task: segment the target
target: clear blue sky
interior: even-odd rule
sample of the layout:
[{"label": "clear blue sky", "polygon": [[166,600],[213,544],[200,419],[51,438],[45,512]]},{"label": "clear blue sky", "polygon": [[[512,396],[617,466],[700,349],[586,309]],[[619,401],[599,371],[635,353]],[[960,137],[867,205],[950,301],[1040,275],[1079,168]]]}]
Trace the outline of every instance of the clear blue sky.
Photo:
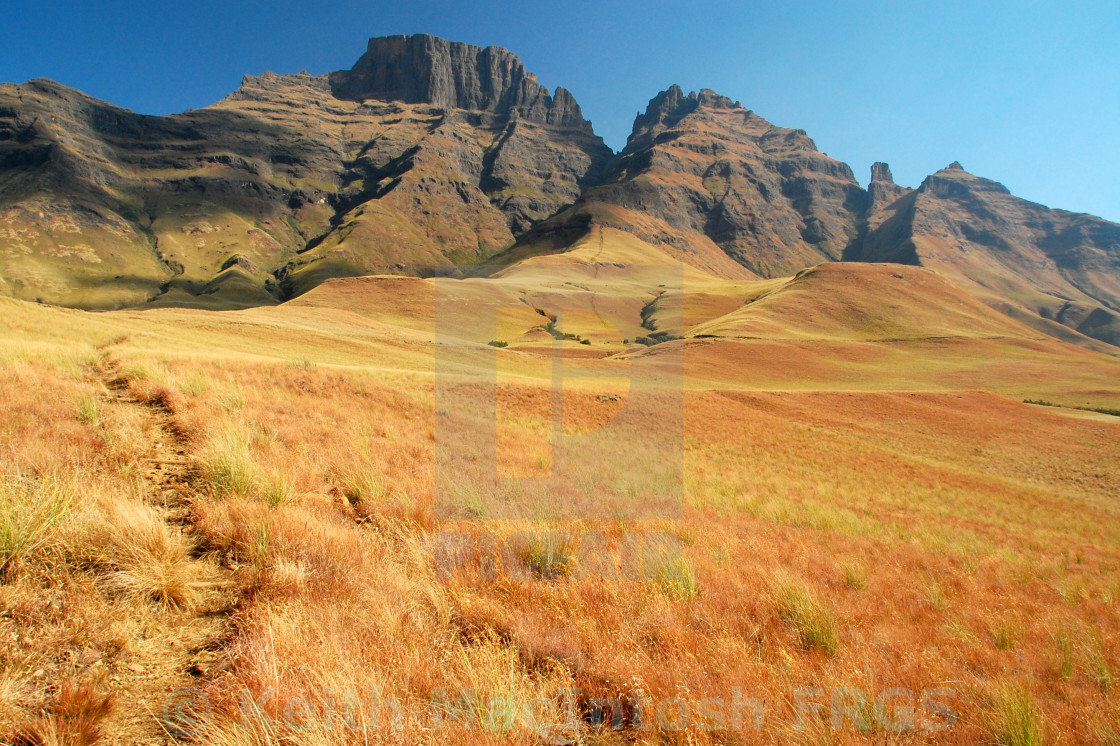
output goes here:
[{"label": "clear blue sky", "polygon": [[889,161],[898,183],[915,186],[928,174],[958,159],[969,171],[1004,182],[1016,194],[1051,206],[1094,213],[1120,222],[1120,1],[949,0],[722,2],[495,2],[229,0],[77,2],[42,0],[5,6],[0,34],[0,80],[18,82],[43,75],[142,113],[166,113],[209,105],[236,87],[244,73],[308,71],[318,73],[352,66],[370,36],[423,32],[476,44],[504,46],[517,53],[546,86],[570,88],[599,133],[617,150],[624,143],[634,117],[654,94],[675,82],[687,90],[708,87],[739,101],[776,124],[806,129],[821,150],[850,164],[864,184],[873,160]]}]

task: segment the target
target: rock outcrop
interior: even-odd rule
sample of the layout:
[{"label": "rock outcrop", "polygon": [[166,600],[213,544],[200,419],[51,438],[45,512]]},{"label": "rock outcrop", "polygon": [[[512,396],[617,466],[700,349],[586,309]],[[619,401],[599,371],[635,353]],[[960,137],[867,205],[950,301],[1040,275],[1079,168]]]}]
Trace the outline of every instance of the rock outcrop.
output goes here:
[{"label": "rock outcrop", "polygon": [[868,202],[871,215],[879,214],[897,200],[913,190],[895,184],[888,163],[876,162],[871,166],[871,177],[868,187]]},{"label": "rock outcrop", "polygon": [[563,88],[557,89],[555,98],[527,71],[517,56],[500,47],[479,47],[422,34],[373,38],[369,41],[368,50],[351,70],[329,74],[330,87],[338,98],[356,101],[374,100],[432,104],[441,108],[488,112],[505,117],[513,115],[538,123],[579,130],[589,134],[593,131],[571,94]]}]

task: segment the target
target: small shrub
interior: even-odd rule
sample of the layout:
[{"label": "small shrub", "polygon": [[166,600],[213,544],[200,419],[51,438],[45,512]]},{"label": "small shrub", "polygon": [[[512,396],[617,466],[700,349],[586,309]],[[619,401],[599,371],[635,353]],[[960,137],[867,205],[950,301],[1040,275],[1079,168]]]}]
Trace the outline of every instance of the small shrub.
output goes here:
[{"label": "small shrub", "polygon": [[787,580],[780,584],[776,594],[776,602],[780,616],[794,627],[798,634],[801,645],[807,650],[818,649],[830,656],[836,655],[839,648],[839,625],[835,615],[820,602],[803,583]]},{"label": "small shrub", "polygon": [[508,347],[508,342],[496,340],[491,340],[487,345],[497,348],[503,348]]},{"label": "small shrub", "polygon": [[590,345],[591,341],[588,339],[581,339],[579,344],[586,345]]},{"label": "small shrub", "polygon": [[1039,715],[1027,689],[1006,687],[998,692],[995,712],[991,725],[995,742],[1001,746],[1041,746],[1045,741]]}]

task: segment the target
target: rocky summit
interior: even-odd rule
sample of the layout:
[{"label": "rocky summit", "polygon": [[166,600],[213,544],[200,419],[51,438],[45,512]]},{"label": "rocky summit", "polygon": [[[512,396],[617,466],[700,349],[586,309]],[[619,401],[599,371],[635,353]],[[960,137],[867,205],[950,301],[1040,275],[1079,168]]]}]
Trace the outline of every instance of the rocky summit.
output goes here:
[{"label": "rocky summit", "polygon": [[1120,345],[1120,226],[1094,217],[1044,207],[1013,197],[1003,186],[952,165],[912,189],[895,183],[887,163],[874,163],[866,190],[848,166],[819,151],[807,132],[774,125],[739,103],[707,89],[687,94],[675,84],[652,98],[617,155],[597,136],[572,94],[560,86],[550,92],[510,51],[417,35],[374,38],[353,68],[322,75],[247,75],[238,90],[206,109],[161,117],[141,116],[46,79],[0,86],[0,294],[85,308],[161,305],[226,308],[272,304],[304,293],[330,278],[377,274],[415,275],[467,271],[475,264],[506,265],[543,252],[567,251],[597,227],[624,231],[692,267],[726,279],[778,278],[827,261],[898,262],[931,267],[993,307],[1054,336],[1107,351]]}]

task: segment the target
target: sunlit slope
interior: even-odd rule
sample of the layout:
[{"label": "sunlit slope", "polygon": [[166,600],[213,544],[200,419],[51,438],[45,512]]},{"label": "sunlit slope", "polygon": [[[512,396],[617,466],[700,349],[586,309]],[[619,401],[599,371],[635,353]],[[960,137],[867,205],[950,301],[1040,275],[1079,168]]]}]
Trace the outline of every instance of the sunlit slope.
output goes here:
[{"label": "sunlit slope", "polygon": [[639,210],[602,202],[580,202],[536,227],[509,249],[487,260],[487,266],[491,268],[529,262],[546,255],[568,255],[571,261],[580,248],[592,248],[591,256],[602,255],[601,248],[608,254],[620,253],[635,264],[668,262],[684,265],[708,275],[735,280],[759,279],[758,275],[729,257],[717,244],[704,234],[674,226],[664,218]]},{"label": "sunlit slope", "polygon": [[[775,287],[777,282],[752,279],[727,280],[682,261],[679,256],[619,229],[595,226],[563,251],[534,254],[508,266],[490,266],[488,277],[418,279],[387,276],[330,280],[284,307],[342,308],[365,317],[435,334],[476,342],[502,341],[513,346],[553,341],[553,331],[558,335],[568,334],[589,340],[601,352],[625,350],[624,342],[662,331],[680,336],[689,326],[717,318]],[[569,338],[565,343],[579,344],[579,340]]]},{"label": "sunlit slope", "polygon": [[[991,390],[1019,398],[1043,398],[1080,406],[1120,405],[1120,361],[1046,336],[997,312],[928,269],[897,265],[825,264],[792,277],[765,281],[730,281],[680,263],[629,233],[597,227],[566,250],[536,255],[495,271],[489,278],[431,279],[376,277],[332,281],[279,308],[259,311],[269,314],[320,312],[330,316],[336,308],[392,329],[404,327],[440,345],[440,355],[460,354],[484,367],[487,353],[529,375],[552,375],[546,359],[557,346],[568,355],[595,357],[625,375],[631,362],[678,364],[683,356],[686,385],[703,388],[866,390]],[[667,341],[648,347],[634,343],[661,333]],[[480,346],[492,341],[509,345],[491,352]],[[579,338],[554,339],[553,331]]]},{"label": "sunlit slope", "polygon": [[1120,359],[1058,341],[1004,316],[927,269],[896,265],[828,264],[775,280],[728,280],[702,271],[626,232],[597,226],[565,251],[536,255],[493,271],[490,276],[460,279],[381,276],[331,280],[297,299],[278,306],[223,312],[169,309],[84,314],[5,300],[5,318],[12,329],[49,329],[42,336],[30,331],[22,339],[48,339],[64,331],[103,344],[121,339],[121,348],[148,354],[252,358],[343,366],[431,378],[439,361],[469,375],[491,373],[496,366],[530,379],[550,380],[553,354],[558,347],[566,356],[597,360],[597,365],[625,379],[635,365],[673,368],[683,361],[684,383],[688,387],[775,390],[989,390],[1022,399],[1044,399],[1075,406],[1120,406]]},{"label": "sunlit slope", "polygon": [[937,273],[917,267],[886,264],[847,264],[834,263],[821,265],[803,271],[756,300],[720,318],[698,325],[689,331],[691,336],[744,337],[778,339],[831,339],[876,340],[947,338],[1040,337],[1038,333],[998,313],[953,285]]}]

